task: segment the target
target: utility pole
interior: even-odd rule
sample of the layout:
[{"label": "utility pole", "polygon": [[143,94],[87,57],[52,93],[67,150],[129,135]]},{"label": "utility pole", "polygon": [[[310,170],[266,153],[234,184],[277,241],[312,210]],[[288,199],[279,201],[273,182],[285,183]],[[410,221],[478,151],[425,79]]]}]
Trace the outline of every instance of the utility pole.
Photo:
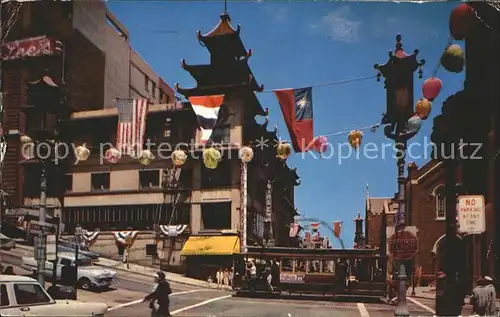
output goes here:
[{"label": "utility pole", "polygon": [[[46,234],[43,230],[37,239],[37,247],[36,249],[38,253],[37,260],[37,272],[38,276],[37,278],[41,286],[45,285],[45,277],[44,279],[46,256]],[[46,216],[47,184],[46,174],[47,170],[47,164],[46,160],[42,160],[41,164],[40,183],[40,190],[39,217],[39,221],[41,224],[45,224]]]}]

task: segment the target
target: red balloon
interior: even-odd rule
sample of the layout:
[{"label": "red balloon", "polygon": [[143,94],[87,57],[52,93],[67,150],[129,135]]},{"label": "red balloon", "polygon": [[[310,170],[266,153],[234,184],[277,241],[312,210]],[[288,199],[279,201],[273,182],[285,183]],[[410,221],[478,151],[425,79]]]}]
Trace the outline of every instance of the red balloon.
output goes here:
[{"label": "red balloon", "polygon": [[451,34],[455,40],[461,40],[467,36],[469,31],[476,19],[474,11],[472,7],[465,3],[461,3],[461,4],[454,8],[450,16],[449,25]]},{"label": "red balloon", "polygon": [[439,79],[435,77],[428,78],[430,79],[425,80],[422,86],[422,91],[424,98],[428,99],[429,101],[433,101],[439,94],[442,87],[442,81]]}]

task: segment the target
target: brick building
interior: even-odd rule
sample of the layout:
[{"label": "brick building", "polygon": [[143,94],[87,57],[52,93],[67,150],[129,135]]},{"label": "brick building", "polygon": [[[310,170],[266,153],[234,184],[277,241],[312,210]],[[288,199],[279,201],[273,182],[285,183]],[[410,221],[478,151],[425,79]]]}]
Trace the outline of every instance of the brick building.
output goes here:
[{"label": "brick building", "polygon": [[[19,109],[27,103],[26,82],[39,79],[42,73],[49,76],[53,82],[64,89],[67,100],[65,106],[73,111],[94,110],[115,107],[116,98],[132,98],[137,97],[148,98],[152,103],[171,102],[175,97],[174,92],[130,46],[128,30],[110,13],[103,1],[82,2],[66,1],[39,1],[35,2],[1,2],[3,31],[1,88],[3,93],[4,113],[3,125],[7,135],[8,148],[3,167],[2,189],[10,195],[10,199],[16,208],[35,208],[38,204],[39,188],[36,170],[36,166],[18,164],[21,159],[19,135],[26,133],[26,119]],[[49,216],[59,213],[62,206],[62,194],[49,189],[48,212]]]}]

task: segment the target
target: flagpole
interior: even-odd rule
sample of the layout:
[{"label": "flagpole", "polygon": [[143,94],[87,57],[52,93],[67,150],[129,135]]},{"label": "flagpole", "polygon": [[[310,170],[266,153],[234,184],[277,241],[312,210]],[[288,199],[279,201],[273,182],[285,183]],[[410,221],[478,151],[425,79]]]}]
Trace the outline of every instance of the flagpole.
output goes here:
[{"label": "flagpole", "polygon": [[243,225],[242,232],[242,238],[241,245],[242,243],[242,248],[241,252],[246,254],[247,250],[247,197],[247,163],[243,162],[242,163],[242,171],[241,169],[242,177],[242,207],[241,205],[243,219],[242,220]]}]

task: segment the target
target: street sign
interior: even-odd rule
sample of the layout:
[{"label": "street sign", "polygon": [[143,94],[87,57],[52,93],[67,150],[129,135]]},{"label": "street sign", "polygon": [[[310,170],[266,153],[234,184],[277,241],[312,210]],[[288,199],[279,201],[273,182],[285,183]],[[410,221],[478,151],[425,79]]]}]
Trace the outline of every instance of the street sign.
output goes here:
[{"label": "street sign", "polygon": [[394,259],[399,260],[409,260],[413,258],[419,250],[419,241],[417,236],[411,232],[406,229],[401,230],[394,233],[389,237],[388,242],[389,246],[389,250]]},{"label": "street sign", "polygon": [[464,195],[458,197],[458,204],[459,232],[471,234],[479,234],[484,233],[486,228],[485,211],[485,207],[484,196],[480,195]]},{"label": "street sign", "polygon": [[29,228],[29,232],[32,234],[40,235],[45,234],[55,234],[56,232],[56,226],[57,225],[44,222],[43,223],[38,221],[31,221],[30,224]]},{"label": "street sign", "polygon": [[46,257],[47,260],[49,261],[56,260],[57,255],[56,246],[56,239],[55,235],[48,235],[47,238]]}]

